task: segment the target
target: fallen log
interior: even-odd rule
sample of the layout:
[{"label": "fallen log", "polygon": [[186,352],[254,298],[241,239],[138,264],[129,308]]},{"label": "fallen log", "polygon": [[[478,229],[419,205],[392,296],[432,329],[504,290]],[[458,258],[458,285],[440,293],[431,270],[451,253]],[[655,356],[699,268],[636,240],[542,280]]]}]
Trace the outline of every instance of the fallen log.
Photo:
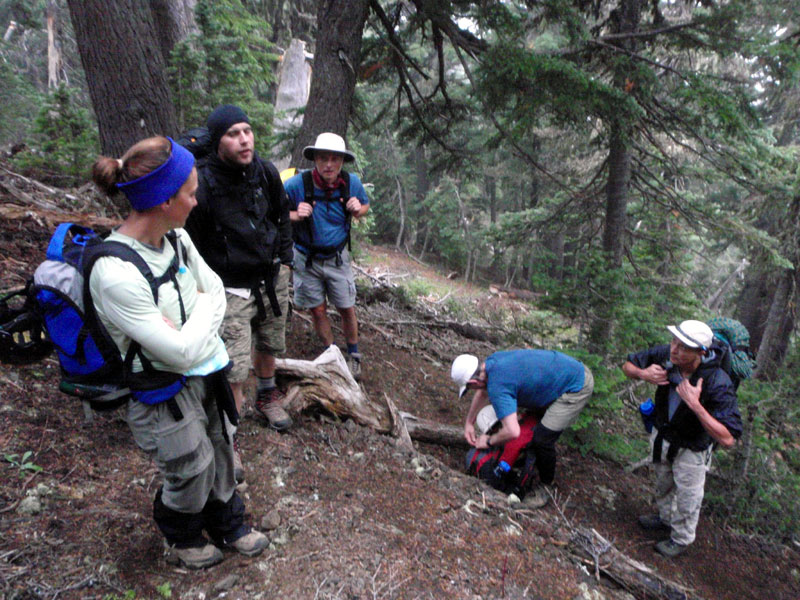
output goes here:
[{"label": "fallen log", "polygon": [[72,222],[86,227],[110,230],[120,224],[121,220],[82,213],[26,207],[6,203],[0,205],[0,217],[7,220],[19,220],[29,218],[33,218],[44,224],[48,229],[52,229],[55,225],[65,222]]},{"label": "fallen log", "polygon": [[661,576],[648,566],[627,556],[618,550],[613,545],[594,529],[576,528],[572,533],[569,548],[572,554],[581,560],[593,566],[594,573],[598,580],[601,573],[639,598],[658,600],[701,600],[690,589]]},{"label": "fallen log", "polygon": [[459,427],[439,423],[419,418],[409,413],[401,412],[400,414],[406,426],[409,435],[412,439],[423,442],[437,444],[452,447],[469,447],[469,445],[464,437],[463,429]]}]

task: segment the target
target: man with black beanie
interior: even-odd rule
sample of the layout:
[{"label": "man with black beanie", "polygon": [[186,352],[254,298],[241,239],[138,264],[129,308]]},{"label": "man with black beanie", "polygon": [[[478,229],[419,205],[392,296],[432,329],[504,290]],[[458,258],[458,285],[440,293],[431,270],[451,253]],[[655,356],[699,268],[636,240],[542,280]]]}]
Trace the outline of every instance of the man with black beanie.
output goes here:
[{"label": "man with black beanie", "polygon": [[[221,278],[227,293],[227,308],[221,332],[233,365],[229,378],[238,410],[242,410],[244,403],[243,385],[249,374],[251,358],[258,382],[255,410],[272,428],[281,431],[292,425],[291,419],[282,406],[284,396],[275,385],[275,355],[285,352],[285,328],[288,309],[288,291],[293,255],[289,204],[279,175],[273,164],[258,157],[254,149],[254,135],[247,114],[237,105],[221,105],[210,114],[207,123],[212,145],[210,155],[198,162],[197,205],[191,213],[186,228],[204,259]],[[239,482],[243,479],[242,464],[238,461]]]}]

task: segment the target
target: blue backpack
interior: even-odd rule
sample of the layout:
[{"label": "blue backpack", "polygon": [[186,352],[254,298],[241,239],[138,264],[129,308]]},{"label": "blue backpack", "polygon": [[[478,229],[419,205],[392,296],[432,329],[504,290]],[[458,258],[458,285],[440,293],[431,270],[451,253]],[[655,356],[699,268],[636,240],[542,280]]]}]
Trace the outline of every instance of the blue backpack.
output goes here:
[{"label": "blue backpack", "polygon": [[[170,411],[178,408],[173,399],[185,384],[185,375],[156,370],[142,352],[139,344],[132,340],[124,358],[97,316],[89,288],[90,271],[100,257],[113,256],[134,264],[149,283],[156,305],[159,285],[171,280],[180,294],[176,277],[182,256],[184,264],[187,256],[173,231],[166,236],[175,250],[175,259],[165,273],[156,278],[141,256],[128,246],[119,242],[105,241],[92,230],[72,223],[64,223],[57,228],[49,243],[46,259],[35,271],[29,294],[34,300],[35,308],[57,353],[61,370],[60,390],[88,402],[96,410],[116,408],[132,398],[148,404],[171,401]],[[144,370],[133,373],[133,361],[138,357]],[[187,320],[181,300],[182,322]]]}]

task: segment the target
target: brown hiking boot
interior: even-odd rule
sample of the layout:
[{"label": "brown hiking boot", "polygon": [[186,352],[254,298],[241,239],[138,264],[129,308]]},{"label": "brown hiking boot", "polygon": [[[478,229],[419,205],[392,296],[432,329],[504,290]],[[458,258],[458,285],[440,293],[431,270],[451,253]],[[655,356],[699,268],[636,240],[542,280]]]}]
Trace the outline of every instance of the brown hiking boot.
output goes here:
[{"label": "brown hiking boot", "polygon": [[219,563],[223,560],[223,553],[215,545],[208,543],[203,546],[186,548],[178,548],[171,546],[165,540],[165,559],[168,564],[179,566],[184,566],[190,569],[200,569],[209,567]]},{"label": "brown hiking boot", "polygon": [[273,389],[258,391],[255,406],[256,412],[263,417],[272,428],[278,431],[283,431],[289,428],[292,424],[292,420],[283,408],[282,405],[285,396],[278,388],[271,388]]},{"label": "brown hiking boot", "polygon": [[230,544],[230,547],[234,548],[240,553],[246,556],[251,557],[261,554],[265,548],[269,545],[269,540],[264,534],[252,529],[249,533],[239,538]]}]

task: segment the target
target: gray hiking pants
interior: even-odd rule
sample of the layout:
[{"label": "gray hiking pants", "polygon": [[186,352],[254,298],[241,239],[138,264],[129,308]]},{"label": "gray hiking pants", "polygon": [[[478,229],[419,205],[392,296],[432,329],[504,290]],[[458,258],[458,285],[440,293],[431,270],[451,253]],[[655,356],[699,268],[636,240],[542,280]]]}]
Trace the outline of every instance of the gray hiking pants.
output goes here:
[{"label": "gray hiking pants", "polygon": [[[655,496],[660,518],[671,527],[671,539],[677,543],[687,545],[694,541],[696,528],[699,518],[704,491],[705,477],[711,462],[712,446],[700,452],[684,448],[679,449],[672,464],[666,459],[670,443],[664,440],[662,450],[661,462],[654,464],[656,476]],[[654,428],[651,438],[651,448],[657,432]]]},{"label": "gray hiking pants", "polygon": [[200,513],[209,500],[229,501],[235,490],[232,444],[225,441],[216,402],[206,390],[205,380],[200,377],[189,377],[186,385],[175,398],[184,418],[176,421],[165,403],[149,405],[129,400],[127,420],[136,442],[140,447],[151,455],[164,479],[161,500],[166,507],[174,511],[193,514]]}]

